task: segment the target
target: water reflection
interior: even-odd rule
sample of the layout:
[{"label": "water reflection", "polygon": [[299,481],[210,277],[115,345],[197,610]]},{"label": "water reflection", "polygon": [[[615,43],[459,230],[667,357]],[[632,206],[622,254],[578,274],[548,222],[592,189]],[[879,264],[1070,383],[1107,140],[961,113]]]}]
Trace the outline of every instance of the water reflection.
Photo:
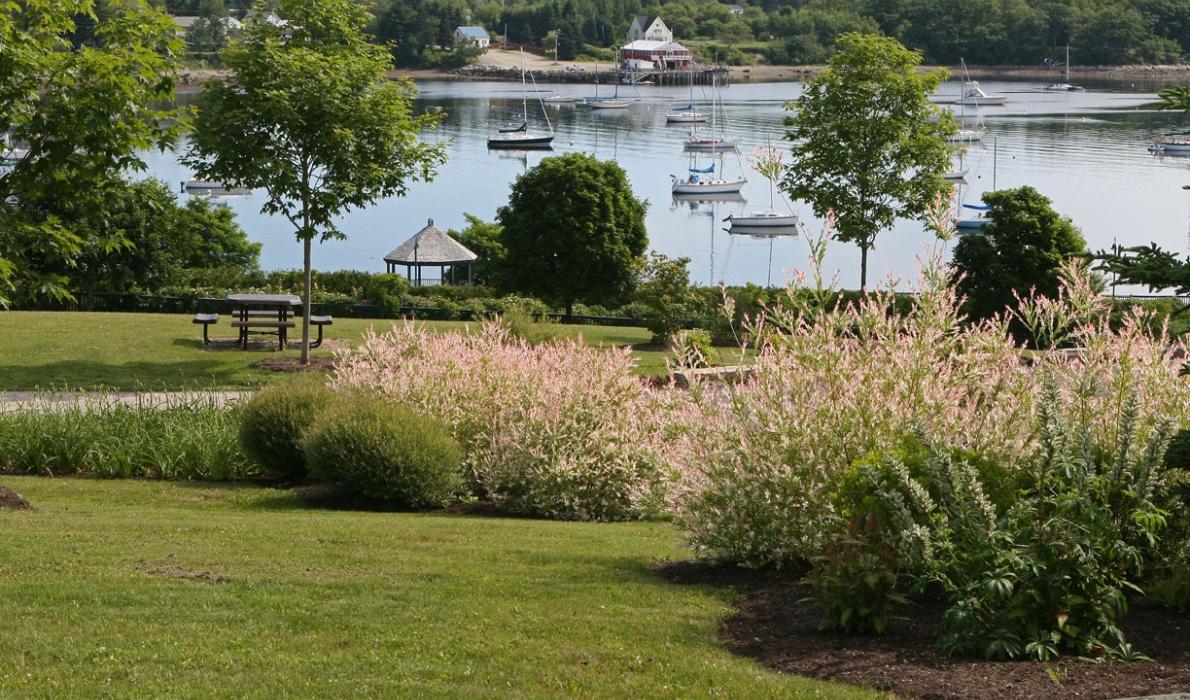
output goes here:
[{"label": "water reflection", "polygon": [[[1115,237],[1121,245],[1158,244],[1183,251],[1188,203],[1181,187],[1190,181],[1185,172],[1190,160],[1149,154],[1154,133],[1178,124],[1181,116],[1145,108],[1154,96],[1140,83],[1133,91],[1098,92],[1089,80],[1087,93],[1050,93],[1039,91],[1045,84],[982,80],[986,91],[1010,96],[1007,105],[983,110],[988,139],[967,149],[961,163],[967,173],[959,199],[972,204],[995,185],[1001,188],[1031,185],[1052,199],[1058,211],[1074,220],[1092,249],[1109,247]],[[666,126],[664,115],[673,99],[687,100],[688,89],[639,86],[628,110],[593,110],[573,104],[548,104],[547,112],[556,132],[552,153],[583,152],[620,162],[638,196],[651,202],[647,215],[651,248],[666,255],[691,257],[692,278],[703,284],[763,283],[805,261],[805,246],[799,237],[763,238],[727,234],[721,221],[726,215],[768,201],[768,183],[730,153],[717,172],[741,172],[748,179],[739,201],[687,202],[671,197],[671,174],[685,172],[690,160],[681,148],[690,128]],[[386,201],[366,210],[350,212],[339,222],[349,239],[325,243],[314,253],[317,267],[383,270],[380,258],[429,217],[456,230],[465,224],[464,212],[490,220],[507,199],[511,182],[551,152],[487,151],[487,134],[522,112],[519,84],[433,82],[420,84],[419,110],[443,110],[443,121],[427,138],[447,144],[449,160],[432,183],[413,183],[406,198]],[[735,84],[721,91],[730,135],[740,139],[741,153],[769,142],[782,147],[784,103],[798,97],[800,84]],[[229,202],[252,238],[263,243],[262,264],[269,268],[293,268],[301,265],[301,252],[287,223],[260,214],[261,192]],[[914,279],[917,258],[930,242],[920,223],[904,221],[878,237],[870,259],[872,278]],[[858,284],[858,251],[851,244],[831,243],[824,263],[828,274],[838,268],[844,286]],[[150,155],[150,174],[172,183],[193,178],[172,153]],[[592,85],[537,85],[548,94],[588,96]],[[811,228],[820,224],[806,204],[794,201],[792,211]],[[958,83],[949,83],[940,92],[956,95]]]}]

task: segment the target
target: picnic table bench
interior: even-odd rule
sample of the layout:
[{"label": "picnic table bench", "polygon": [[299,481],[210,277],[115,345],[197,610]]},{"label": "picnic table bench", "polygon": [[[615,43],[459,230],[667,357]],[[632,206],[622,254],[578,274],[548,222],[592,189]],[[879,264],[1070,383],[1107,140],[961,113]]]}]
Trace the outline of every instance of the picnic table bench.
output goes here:
[{"label": "picnic table bench", "polygon": [[[230,294],[225,299],[234,306],[231,325],[238,331],[237,345],[247,350],[250,335],[276,335],[279,349],[284,349],[288,342],[288,330],[296,327],[294,310],[302,301],[297,295],[253,294]],[[219,315],[211,313],[197,313],[192,322],[203,326],[203,344],[210,347],[209,326],[218,322]],[[322,345],[324,327],[333,323],[332,316],[310,316],[310,325],[318,328],[318,338],[310,344],[311,349]]]}]

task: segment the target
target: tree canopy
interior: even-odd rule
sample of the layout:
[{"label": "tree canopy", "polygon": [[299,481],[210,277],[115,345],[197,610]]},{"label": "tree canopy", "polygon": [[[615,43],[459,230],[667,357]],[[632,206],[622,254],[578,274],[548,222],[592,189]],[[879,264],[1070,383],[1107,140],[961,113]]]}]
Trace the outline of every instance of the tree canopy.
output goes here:
[{"label": "tree canopy", "polygon": [[565,307],[569,316],[575,302],[608,305],[623,300],[632,289],[647,246],[647,234],[644,217],[647,204],[634,196],[626,175],[618,164],[578,152],[546,158],[515,180],[508,204],[497,211],[507,257],[500,282],[512,291],[524,292]]},{"label": "tree canopy", "polygon": [[1070,258],[1085,253],[1085,241],[1071,221],[1053,210],[1050,200],[1030,186],[984,193],[983,200],[991,208],[988,214],[990,222],[983,227],[980,235],[964,235],[956,246],[953,259],[958,281],[958,291],[966,296],[965,309],[973,318],[986,318],[1015,306],[1015,295],[1025,296],[1034,288],[1039,295],[1054,297],[1058,294],[1061,265]]},{"label": "tree canopy", "polygon": [[921,55],[903,47],[894,39],[874,35],[848,34],[840,38],[840,51],[831,59],[827,69],[807,83],[796,104],[787,105],[795,114],[786,120],[792,159],[780,186],[793,198],[807,201],[819,217],[833,211],[836,218],[836,239],[857,244],[861,251],[861,286],[867,286],[867,256],[879,232],[892,226],[897,218],[922,218],[937,195],[948,188],[942,176],[949,163],[951,150],[945,138],[956,129],[953,118],[932,104],[928,98],[946,75],[940,70],[918,74]]},{"label": "tree canopy", "polygon": [[1100,270],[1114,274],[1120,283],[1146,286],[1151,292],[1172,289],[1179,296],[1190,295],[1190,258],[1184,259],[1176,253],[1162,249],[1154,243],[1147,246],[1128,247],[1111,251],[1100,251],[1095,256]]},{"label": "tree canopy", "polygon": [[276,13],[288,23],[283,29],[263,21],[248,21],[242,42],[231,43],[222,56],[231,74],[208,81],[199,102],[192,144],[184,159],[199,178],[265,191],[264,213],[283,216],[293,225],[297,238],[303,243],[305,278],[302,361],[308,360],[311,241],[344,237],[335,220],[351,209],[367,206],[378,199],[405,195],[411,182],[430,179],[445,158],[443,146],[419,141],[419,132],[436,122],[430,115],[414,116],[412,103],[416,89],[408,79],[389,81],[386,76],[392,61],[387,49],[368,42],[363,32],[371,16],[354,0],[280,0]]},{"label": "tree canopy", "polygon": [[142,152],[174,143],[181,127],[180,114],[171,105],[180,45],[171,19],[142,0],[103,3],[101,15],[92,0],[11,0],[0,14],[0,135],[7,134],[10,149],[18,149],[12,167],[0,169],[0,304],[18,287],[33,296],[69,298],[67,270],[84,247],[112,251],[128,245],[119,230],[102,234],[75,223],[83,213],[111,206],[108,184],[127,171],[145,169]]}]

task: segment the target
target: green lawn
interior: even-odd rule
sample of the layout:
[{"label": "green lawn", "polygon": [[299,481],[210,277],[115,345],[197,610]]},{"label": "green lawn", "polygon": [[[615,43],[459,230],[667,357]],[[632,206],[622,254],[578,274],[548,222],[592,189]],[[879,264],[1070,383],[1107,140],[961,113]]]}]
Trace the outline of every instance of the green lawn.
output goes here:
[{"label": "green lawn", "polygon": [[221,486],[168,482],[0,477],[38,507],[35,512],[0,511],[0,697],[546,697],[832,697],[873,697],[862,690],[773,673],[726,650],[715,638],[721,619],[730,612],[730,590],[671,584],[649,570],[658,561],[686,556],[666,523],[591,524],[438,514],[390,514],[307,509],[285,491],[251,486]]},{"label": "green lawn", "polygon": [[[253,386],[269,380],[274,374],[250,368],[249,363],[278,354],[268,350],[241,351],[230,349],[207,350],[201,344],[201,328],[192,324],[190,315],[66,312],[1,312],[0,317],[0,390],[47,388],[70,389],[182,389]],[[650,335],[646,329],[596,326],[558,326],[566,335],[582,335],[589,344],[601,346],[618,346],[648,343]],[[369,326],[385,331],[393,321],[338,319],[327,330],[327,338],[355,343]],[[666,353],[656,348],[637,352],[641,374],[664,375]],[[223,320],[211,329],[214,337],[232,337],[232,328]],[[462,322],[428,322],[431,327],[446,329],[463,328]]]}]

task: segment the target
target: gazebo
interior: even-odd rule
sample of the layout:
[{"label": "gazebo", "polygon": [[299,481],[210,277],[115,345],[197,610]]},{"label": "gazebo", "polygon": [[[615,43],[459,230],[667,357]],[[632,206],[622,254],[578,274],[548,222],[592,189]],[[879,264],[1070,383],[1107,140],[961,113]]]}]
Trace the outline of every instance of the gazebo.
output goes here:
[{"label": "gazebo", "polygon": [[413,236],[384,257],[389,274],[396,272],[397,266],[405,266],[406,274],[412,286],[419,287],[423,285],[422,267],[440,267],[439,282],[445,283],[445,272],[447,267],[451,268],[451,283],[455,284],[455,267],[462,265],[467,265],[467,285],[471,284],[473,262],[478,256],[435,226],[433,220],[429,219],[427,225]]}]

